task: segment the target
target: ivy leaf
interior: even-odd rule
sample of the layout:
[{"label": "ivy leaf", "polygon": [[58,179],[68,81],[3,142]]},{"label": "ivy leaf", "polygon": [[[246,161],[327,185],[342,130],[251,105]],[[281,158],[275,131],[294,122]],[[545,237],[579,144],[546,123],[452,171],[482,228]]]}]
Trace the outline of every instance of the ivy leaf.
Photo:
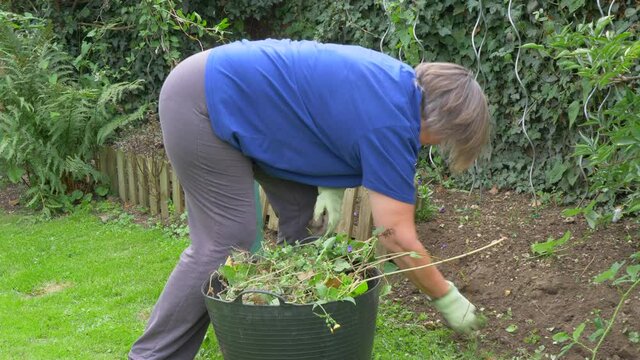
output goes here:
[{"label": "ivy leaf", "polygon": [[568,8],[569,12],[573,13],[577,10],[585,5],[585,0],[562,0],[560,3],[560,8]]},{"label": "ivy leaf", "polygon": [[561,161],[557,161],[555,165],[547,174],[547,181],[551,184],[555,184],[561,180],[563,175],[564,174],[568,167]]},{"label": "ivy leaf", "polygon": [[452,33],[450,28],[448,28],[442,27],[438,29],[438,33],[440,36],[444,36],[451,35]]}]

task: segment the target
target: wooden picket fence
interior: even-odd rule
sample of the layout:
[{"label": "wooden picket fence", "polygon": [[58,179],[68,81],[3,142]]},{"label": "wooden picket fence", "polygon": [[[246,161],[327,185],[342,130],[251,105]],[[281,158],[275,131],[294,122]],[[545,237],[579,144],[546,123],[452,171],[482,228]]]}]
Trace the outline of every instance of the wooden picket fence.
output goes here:
[{"label": "wooden picket fence", "polygon": [[[111,193],[125,203],[147,209],[151,215],[167,219],[173,214],[180,214],[185,211],[185,197],[178,178],[167,160],[163,158],[133,154],[107,147],[100,149],[97,160],[98,169],[110,178]],[[372,232],[373,224],[369,199],[364,188],[349,188],[345,192],[342,211],[343,216],[337,228],[337,232],[350,234],[354,238],[362,240],[369,238]],[[263,190],[260,187],[260,203],[263,223],[266,229],[277,230],[278,220]]]}]

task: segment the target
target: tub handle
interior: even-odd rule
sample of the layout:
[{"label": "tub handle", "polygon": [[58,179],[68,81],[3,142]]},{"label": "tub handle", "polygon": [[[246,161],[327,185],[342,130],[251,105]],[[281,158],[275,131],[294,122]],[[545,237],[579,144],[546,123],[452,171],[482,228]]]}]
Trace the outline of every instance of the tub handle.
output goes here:
[{"label": "tub handle", "polygon": [[267,295],[274,297],[279,300],[279,304],[280,306],[285,305],[287,304],[285,299],[281,296],[275,293],[269,291],[254,289],[247,289],[239,293],[233,302],[238,303],[242,303],[243,297],[244,295],[254,293],[262,294]]}]

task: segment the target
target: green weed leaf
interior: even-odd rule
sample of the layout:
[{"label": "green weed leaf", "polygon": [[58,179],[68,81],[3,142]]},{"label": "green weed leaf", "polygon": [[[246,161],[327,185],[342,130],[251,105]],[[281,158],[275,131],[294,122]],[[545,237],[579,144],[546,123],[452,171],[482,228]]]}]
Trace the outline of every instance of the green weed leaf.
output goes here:
[{"label": "green weed leaf", "polygon": [[571,339],[571,337],[565,332],[560,332],[555,334],[554,334],[552,338],[553,340],[554,341],[558,343],[562,343],[567,341]]},{"label": "green weed leaf", "polygon": [[570,217],[575,216],[582,213],[584,209],[580,208],[573,208],[571,209],[566,209],[562,211],[562,215],[566,217]]},{"label": "green weed leaf", "polygon": [[399,268],[396,264],[390,261],[388,261],[384,263],[383,268],[383,273],[385,273],[385,274],[397,271]]},{"label": "green weed leaf", "polygon": [[546,256],[554,254],[557,250],[557,249],[563,245],[570,239],[571,235],[571,231],[566,231],[562,237],[558,239],[549,238],[546,242],[539,243],[535,243],[531,245],[531,249],[534,254],[542,256]]},{"label": "green weed leaf", "polygon": [[597,284],[599,284],[605,282],[605,281],[614,279],[616,275],[620,269],[625,263],[624,261],[622,262],[616,262],[607,270],[601,273],[594,278],[593,282]]},{"label": "green weed leaf", "polygon": [[352,265],[344,259],[342,258],[337,258],[333,263],[333,269],[337,272],[343,272],[353,267],[352,266]]},{"label": "green weed leaf", "polygon": [[96,193],[97,194],[102,197],[106,196],[108,194],[109,190],[109,188],[105,186],[100,186],[95,189]]},{"label": "green weed leaf", "polygon": [[581,323],[574,331],[572,335],[572,337],[575,342],[579,341],[579,339],[585,328],[586,327],[586,323]]},{"label": "green weed leaf", "polygon": [[630,280],[634,282],[638,280],[640,272],[640,264],[636,265],[631,265],[627,266],[626,271],[630,279]]},{"label": "green weed leaf", "polygon": [[354,290],[352,294],[354,296],[358,296],[363,294],[369,289],[368,287],[368,283],[365,281],[362,282],[362,283],[357,286]]}]

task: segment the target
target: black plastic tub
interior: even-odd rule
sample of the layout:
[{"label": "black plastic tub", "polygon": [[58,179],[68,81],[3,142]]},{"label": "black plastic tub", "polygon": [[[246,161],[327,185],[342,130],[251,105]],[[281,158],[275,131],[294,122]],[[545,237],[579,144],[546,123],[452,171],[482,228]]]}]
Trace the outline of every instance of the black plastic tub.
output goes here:
[{"label": "black plastic tub", "polygon": [[[219,347],[226,360],[280,360],[327,359],[344,360],[349,359],[360,360],[371,360],[380,290],[380,279],[369,280],[369,290],[355,299],[356,304],[346,301],[332,302],[322,305],[324,309],[341,327],[332,332],[323,318],[316,314],[324,314],[319,308],[313,309],[313,304],[300,305],[287,303],[277,295],[271,294],[279,299],[280,305],[263,305],[243,304],[241,294],[233,301],[227,301],[206,294],[211,286],[216,294],[223,288],[215,272],[211,279],[203,284],[202,291],[210,318],[215,331]],[[266,293],[259,290],[250,290],[243,293]],[[370,278],[381,273],[376,270],[372,270]]]}]

